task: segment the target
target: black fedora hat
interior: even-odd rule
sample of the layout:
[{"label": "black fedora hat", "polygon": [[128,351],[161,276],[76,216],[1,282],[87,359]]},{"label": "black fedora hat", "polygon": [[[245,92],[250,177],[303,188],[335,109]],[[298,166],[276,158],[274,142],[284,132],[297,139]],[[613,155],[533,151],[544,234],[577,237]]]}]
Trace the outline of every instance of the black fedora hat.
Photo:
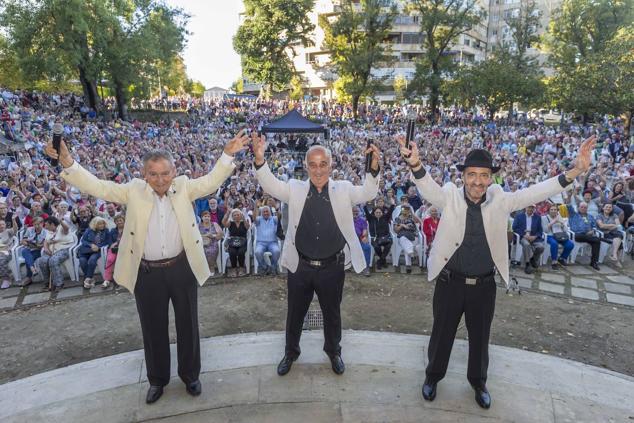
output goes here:
[{"label": "black fedora hat", "polygon": [[462,172],[466,167],[476,167],[487,168],[491,169],[492,173],[497,173],[501,167],[493,165],[493,158],[491,154],[486,150],[482,149],[474,149],[469,152],[466,156],[464,164],[455,166]]}]

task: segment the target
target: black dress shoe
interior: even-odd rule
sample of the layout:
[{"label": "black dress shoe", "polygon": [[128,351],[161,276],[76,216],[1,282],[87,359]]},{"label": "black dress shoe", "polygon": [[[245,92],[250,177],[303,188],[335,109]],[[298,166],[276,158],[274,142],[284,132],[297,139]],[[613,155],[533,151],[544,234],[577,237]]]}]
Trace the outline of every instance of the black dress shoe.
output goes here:
[{"label": "black dress shoe", "polygon": [[297,358],[292,358],[287,355],[285,355],[278,365],[277,370],[278,375],[281,376],[286,375],[290,370],[292,366],[292,364],[296,359]]},{"label": "black dress shoe", "polygon": [[338,375],[340,375],[344,373],[345,369],[345,365],[340,355],[336,355],[329,357],[331,362],[332,370]]},{"label": "black dress shoe", "polygon": [[201,394],[202,390],[202,386],[200,381],[196,379],[196,381],[190,383],[186,385],[186,389],[187,393],[193,396],[198,396]]},{"label": "black dress shoe", "polygon": [[477,404],[481,407],[485,409],[489,409],[491,405],[491,397],[486,387],[481,387],[483,388],[474,388],[475,392],[475,400]]},{"label": "black dress shoe", "polygon": [[422,394],[424,399],[428,401],[432,401],[435,399],[437,390],[437,383],[431,383],[426,378],[422,388]]},{"label": "black dress shoe", "polygon": [[163,387],[161,386],[155,386],[151,385],[147,393],[146,400],[146,404],[151,404],[157,401],[162,396],[163,392]]},{"label": "black dress shoe", "polygon": [[591,263],[590,266],[594,269],[598,271],[600,270],[600,269],[597,263]]},{"label": "black dress shoe", "polygon": [[535,271],[533,267],[528,264],[527,264],[524,271],[525,271],[526,274],[531,274],[535,272],[533,271]]}]

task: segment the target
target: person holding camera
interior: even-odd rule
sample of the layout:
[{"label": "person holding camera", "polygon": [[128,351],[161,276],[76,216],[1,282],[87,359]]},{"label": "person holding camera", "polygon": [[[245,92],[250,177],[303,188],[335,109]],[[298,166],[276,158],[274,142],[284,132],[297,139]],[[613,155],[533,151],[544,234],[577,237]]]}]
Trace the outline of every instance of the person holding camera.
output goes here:
[{"label": "person holding camera", "polygon": [[172,154],[165,150],[146,151],[142,159],[142,179],[136,178],[125,184],[99,179],[77,163],[65,143],[61,140],[58,151],[51,140],[46,148],[47,156],[57,159],[64,169],[59,175],[81,191],[101,199],[126,206],[126,217],[114,271],[114,280],[135,295],[143,337],[147,374],[150,385],[146,397],[146,404],[154,403],[162,396],[164,388],[170,381],[170,346],[168,326],[168,309],[171,301],[175,316],[178,360],[178,374],[190,395],[198,397],[203,389],[199,379],[201,365],[197,301],[197,288],[209,278],[210,274],[192,204],[196,199],[213,194],[234,170],[233,156],[248,147],[248,138],[241,131],[225,145],[223,153],[208,174],[192,180],[184,176],[176,176],[177,170]]},{"label": "person holding camera", "polygon": [[304,166],[308,172],[308,180],[291,180],[284,183],[272,173],[265,159],[266,138],[253,134],[252,139],[256,176],[264,191],[288,205],[288,225],[280,264],[287,269],[288,304],[285,353],[276,370],[280,376],[287,374],[301,352],[299,344],[304,319],[315,292],[318,297],[323,314],[325,343],[323,348],[330,360],[333,371],[340,375],[346,370],[341,355],[341,324],[340,305],[342,298],[345,275],[345,265],[351,261],[356,272],[360,274],[366,267],[366,261],[353,223],[352,206],[365,203],[375,198],[378,191],[380,150],[373,143],[364,151],[369,158],[365,180],[362,186],[354,186],[348,181],[334,181],[330,178],[332,171],[332,152],[323,146],[312,146],[305,154]]}]

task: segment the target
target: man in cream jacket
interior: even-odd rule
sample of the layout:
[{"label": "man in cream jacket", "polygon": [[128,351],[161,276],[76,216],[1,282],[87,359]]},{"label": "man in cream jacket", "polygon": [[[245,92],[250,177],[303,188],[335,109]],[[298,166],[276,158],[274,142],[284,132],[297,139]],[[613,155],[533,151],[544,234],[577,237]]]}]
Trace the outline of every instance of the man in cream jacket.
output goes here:
[{"label": "man in cream jacket", "polygon": [[507,222],[510,213],[550,197],[562,191],[578,176],[589,169],[595,139],[591,137],[582,144],[573,169],[565,173],[529,187],[512,193],[504,192],[500,185],[492,184],[492,175],[500,169],[493,165],[491,154],[487,150],[475,149],[468,154],[463,165],[457,167],[463,173],[464,187],[459,189],[452,182],[440,187],[423,168],[416,143],[406,144],[404,137],[400,137],[401,153],[411,169],[416,186],[425,200],[442,209],[442,214],[428,260],[428,280],[436,279],[433,301],[433,326],[428,349],[429,362],[422,390],[423,398],[432,402],[436,395],[436,385],[445,376],[456,331],[464,312],[469,342],[469,352],[467,377],[475,392],[475,400],[482,408],[490,408],[491,397],[486,387],[488,363],[488,344],[491,324],[494,312],[496,291],[494,276],[496,268],[507,285],[509,280],[509,262],[507,246]]},{"label": "man in cream jacket", "polygon": [[375,198],[378,190],[379,150],[374,144],[365,152],[372,155],[370,170],[366,175],[362,186],[354,186],[348,181],[333,181],[330,177],[332,170],[332,157],[330,151],[322,146],[311,147],[306,154],[304,165],[308,169],[309,181],[293,180],[284,183],[274,176],[265,160],[266,139],[253,135],[256,173],[258,180],[264,191],[288,205],[288,227],[281,258],[281,265],[287,268],[288,303],[285,354],[277,369],[279,376],[287,374],[300,353],[299,343],[304,319],[315,292],[319,300],[324,320],[324,350],[330,359],[333,371],[337,374],[343,374],[345,367],[341,355],[341,324],[340,307],[345,276],[345,264],[350,262],[357,273],[366,269],[366,261],[353,225],[352,207]]},{"label": "man in cream jacket", "polygon": [[234,169],[233,155],[246,148],[249,139],[241,132],[224,147],[224,152],[211,172],[195,180],[176,175],[174,160],[169,152],[162,150],[149,151],[143,158],[143,179],[136,179],[124,184],[99,179],[75,162],[63,141],[58,155],[51,141],[45,150],[51,158],[58,159],[64,169],[61,173],[62,178],[81,191],[110,202],[126,205],[126,216],[123,236],[120,240],[113,278],[135,295],[143,336],[147,373],[150,386],[146,398],[148,404],[158,401],[170,379],[170,351],[168,329],[168,307],[171,300],[174,310],[177,336],[178,374],[190,395],[196,396],[201,393],[200,374],[200,349],[197,306],[197,287],[209,278],[210,272],[203,249],[203,244],[191,203],[216,191]]}]

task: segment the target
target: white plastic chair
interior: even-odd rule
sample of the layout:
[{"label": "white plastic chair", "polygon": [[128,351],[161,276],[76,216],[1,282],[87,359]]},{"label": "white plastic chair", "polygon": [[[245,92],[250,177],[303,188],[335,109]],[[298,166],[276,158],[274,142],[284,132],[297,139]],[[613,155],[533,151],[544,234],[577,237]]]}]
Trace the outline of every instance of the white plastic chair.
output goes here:
[{"label": "white plastic chair", "polygon": [[[419,266],[422,267],[426,264],[426,238],[424,234],[417,226],[417,237],[416,241],[414,245],[414,251],[418,256]],[[399,242],[395,231],[393,225],[395,224],[391,222],[390,228],[390,232],[392,236],[392,247],[391,251],[392,257],[392,262],[395,267],[398,267],[401,253],[402,253],[402,249]]]},{"label": "white plastic chair", "polygon": [[[229,238],[229,234],[228,229],[224,228],[224,236],[221,247],[222,255],[222,273],[225,274],[228,266],[229,258],[229,254],[227,248],[227,243]],[[247,249],[245,255],[245,263],[246,273],[249,274],[250,272],[251,261],[252,251],[252,227],[251,225],[247,231]]]},{"label": "white plastic chair", "polygon": [[[83,273],[80,267],[79,258],[77,257],[77,253],[80,247],[81,243],[79,240],[76,245],[71,249],[70,253],[70,258],[72,259],[74,276],[73,277],[73,281],[79,281],[80,277]],[[104,278],[105,272],[105,267],[107,256],[109,246],[105,246],[100,248],[100,256],[98,260],[96,269]]]},{"label": "white plastic chair", "polygon": [[[571,252],[570,257],[570,262],[572,263],[576,262],[578,255],[586,253],[589,255],[591,250],[591,245],[585,242],[575,241],[575,246]],[[603,263],[604,259],[608,252],[611,245],[606,243],[602,242],[600,244],[600,251],[598,261],[599,263]],[[594,232],[599,238],[603,238],[603,233],[595,229]],[[570,236],[574,241],[574,232],[570,231]]]},{"label": "white plastic chair", "polygon": [[[15,245],[12,249],[12,253],[11,270],[14,276],[15,282],[20,282],[21,278],[21,265],[26,263],[21,254],[25,247],[20,245],[16,237],[15,241]],[[63,264],[71,280],[76,281],[77,279],[75,275],[74,264],[72,258],[72,252],[78,243],[78,240],[75,232],[71,231],[73,239],[73,244],[70,248],[69,257]],[[34,279],[38,277],[41,281],[41,275],[38,274]]]},{"label": "white plastic chair", "polygon": [[[253,253],[254,273],[257,274],[258,272],[259,264],[257,259],[255,256],[255,248],[257,245],[257,228],[251,232],[253,232]],[[266,263],[270,268],[271,262],[272,253],[268,251],[264,253],[264,259]],[[278,272],[281,273],[282,271],[281,260],[278,259]],[[277,242],[280,249],[280,258],[281,254],[282,243],[278,238]],[[245,266],[246,264],[246,257],[245,259]]]}]

